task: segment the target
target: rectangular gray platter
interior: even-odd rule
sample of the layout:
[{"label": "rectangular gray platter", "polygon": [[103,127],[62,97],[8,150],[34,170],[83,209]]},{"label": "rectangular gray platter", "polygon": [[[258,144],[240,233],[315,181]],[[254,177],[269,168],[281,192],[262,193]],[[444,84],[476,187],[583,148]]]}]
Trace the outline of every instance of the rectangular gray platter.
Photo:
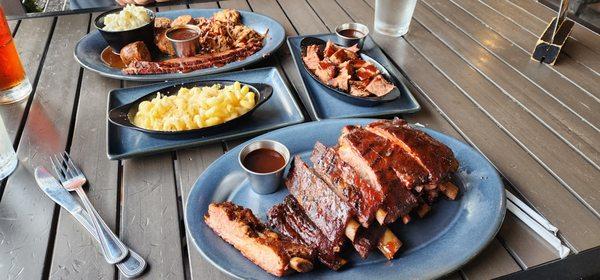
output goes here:
[{"label": "rectangular gray platter", "polygon": [[221,132],[211,135],[185,135],[164,137],[152,135],[131,129],[117,126],[107,121],[107,154],[109,159],[114,160],[153,154],[204,145],[212,143],[246,137],[283,127],[304,122],[305,118],[288,87],[277,69],[273,67],[226,73],[176,81],[159,83],[130,88],[116,89],[110,92],[108,98],[108,110],[133,101],[142,96],[170,85],[196,81],[217,80],[234,80],[242,82],[270,84],[273,88],[273,96],[246,119],[239,122],[236,126],[225,132]]}]

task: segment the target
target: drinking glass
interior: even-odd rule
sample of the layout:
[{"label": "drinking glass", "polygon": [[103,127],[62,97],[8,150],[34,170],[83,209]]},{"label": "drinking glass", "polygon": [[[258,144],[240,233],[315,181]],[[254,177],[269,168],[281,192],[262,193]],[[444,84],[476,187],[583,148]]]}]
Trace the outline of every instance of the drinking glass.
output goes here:
[{"label": "drinking glass", "polygon": [[17,156],[15,152],[10,138],[8,134],[3,121],[0,116],[0,180],[4,179],[14,171],[17,165],[18,161]]},{"label": "drinking glass", "polygon": [[28,97],[32,90],[32,87],[22,65],[12,37],[11,32],[2,7],[0,5],[0,104],[7,104],[17,102]]},{"label": "drinking glass", "polygon": [[375,20],[374,27],[376,32],[386,35],[396,37],[405,35],[408,31],[417,0],[376,0],[375,11]]}]

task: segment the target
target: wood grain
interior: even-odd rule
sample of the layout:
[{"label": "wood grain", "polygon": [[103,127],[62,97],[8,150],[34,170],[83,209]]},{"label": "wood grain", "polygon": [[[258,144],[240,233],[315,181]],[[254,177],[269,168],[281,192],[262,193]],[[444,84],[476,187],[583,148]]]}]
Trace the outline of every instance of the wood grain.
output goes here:
[{"label": "wood grain", "polygon": [[89,20],[88,14],[66,16],[59,18],[45,61],[39,84],[37,88],[18,148],[19,166],[7,182],[0,204],[0,258],[5,265],[0,266],[0,274],[9,279],[38,279],[42,277],[47,249],[51,240],[52,228],[55,205],[37,186],[32,173],[35,167],[42,165],[49,167],[48,156],[64,151],[67,145],[74,100],[77,90],[78,79],[81,69],[71,56],[64,57],[64,49],[72,50],[79,39],[86,34]]},{"label": "wood grain", "polygon": [[[600,238],[586,233],[600,231],[600,225],[596,217],[589,211],[560,184],[553,176],[503,130],[467,98],[458,87],[436,70],[426,57],[421,55],[402,38],[394,38],[372,33],[372,37],[410,78],[411,82],[421,90],[426,96],[452,123],[471,144],[488,158],[511,184],[517,187],[521,194],[560,229],[574,247],[581,249],[592,248],[600,244]],[[373,11],[359,1],[353,0],[338,1],[355,21],[367,23],[372,30]]]},{"label": "wood grain", "polygon": [[[543,32],[548,23],[539,21],[539,20],[521,9],[515,9],[514,5],[504,1],[494,1],[484,0],[484,3],[496,11],[528,31],[535,36],[539,37]],[[562,48],[561,52],[572,58],[579,63],[587,67],[593,71],[598,75],[600,75],[600,50],[595,50],[591,49],[579,41],[568,39]]]},{"label": "wood grain", "polygon": [[[513,22],[481,3],[473,1],[453,0],[452,2],[466,11],[488,27],[527,52],[531,52],[533,49],[537,40],[537,37],[528,32]],[[576,62],[568,56],[562,56],[554,67],[566,77],[597,98],[600,98],[600,79],[598,79],[598,74],[586,67]]]},{"label": "wood grain", "polygon": [[463,10],[452,4],[446,1],[439,1],[436,0],[423,2],[439,16],[466,34],[504,62],[542,88],[551,96],[592,124],[596,124],[600,123],[600,116],[596,112],[600,111],[600,104],[597,99],[587,93],[564,77],[553,67],[535,62],[528,59],[530,54],[515,46],[494,31],[481,25],[478,21]]},{"label": "wood grain", "polygon": [[[223,149],[221,143],[204,146],[200,148],[180,151],[177,152],[177,175],[178,183],[183,204],[182,208],[186,209],[187,203],[187,199],[193,185],[197,179],[211,163],[223,154]],[[190,276],[191,279],[227,279],[227,277],[200,255],[193,242],[188,232],[186,230],[186,238],[188,249]],[[203,213],[188,213],[192,217],[202,217]]]},{"label": "wood grain", "polygon": [[[514,261],[510,255],[497,240],[494,240],[477,257],[463,267],[462,270],[468,280],[491,279],[508,274],[521,270],[519,266]],[[492,266],[490,260],[494,260]]]},{"label": "wood grain", "polygon": [[[568,142],[578,152],[591,160],[595,165],[600,159],[600,154],[597,147],[599,143],[594,139],[600,139],[600,134],[578,118],[561,105],[557,103],[533,84],[484,49],[480,47],[459,31],[449,26],[428,9],[418,5],[414,16],[420,23],[413,26],[414,29],[420,29],[420,24],[432,32],[465,61],[483,75],[504,93],[510,99],[498,98],[496,103],[509,102],[517,102],[525,110],[535,117],[533,119],[524,113],[522,121],[536,123],[541,122],[545,126],[540,126],[539,130],[534,130],[534,126],[528,126],[531,132],[550,135],[545,127],[550,129],[560,137],[554,143],[561,145],[561,139]],[[585,185],[590,182],[576,180],[570,182],[569,186],[598,212],[600,203],[595,204],[596,190]],[[468,85],[464,80],[467,76],[456,72],[452,69],[445,70],[448,76],[453,76],[457,83]],[[595,176],[600,176],[600,171],[580,159],[580,164]],[[564,178],[572,171],[556,171],[561,166],[554,162],[554,170]],[[540,151],[545,150],[533,146],[534,142],[530,142],[529,149]],[[490,98],[494,89],[489,85],[489,90],[485,96]],[[586,135],[574,135],[570,134],[577,130]],[[514,106],[511,113],[518,113],[518,106]],[[540,155],[546,163],[551,158]],[[546,145],[552,143],[552,139],[547,139]],[[572,121],[565,124],[559,122],[567,122],[568,117]],[[563,148],[565,152],[572,154],[567,148]],[[496,106],[489,103],[485,108]],[[499,116],[502,112],[498,111],[498,119],[503,117]],[[573,160],[578,157],[572,156]]]},{"label": "wood grain", "polygon": [[[51,27],[53,22],[53,18],[37,18],[39,19],[26,20],[21,23],[18,31],[14,38],[21,62],[24,68],[30,82],[33,86],[38,73],[38,69],[45,49],[49,41],[51,34]],[[14,141],[18,131],[19,127],[22,123],[27,103],[27,99],[20,102],[8,105],[3,105],[0,109],[0,115],[11,138]],[[30,36],[33,32],[37,36]]]},{"label": "wood grain", "polygon": [[[172,157],[170,153],[153,156],[127,160],[122,162],[123,168],[123,192],[121,214],[120,236],[123,241],[138,252],[149,263],[149,270],[139,279],[184,279],[184,272],[181,241],[182,232],[180,232],[177,205],[177,199]],[[120,279],[127,279],[120,274]]]}]

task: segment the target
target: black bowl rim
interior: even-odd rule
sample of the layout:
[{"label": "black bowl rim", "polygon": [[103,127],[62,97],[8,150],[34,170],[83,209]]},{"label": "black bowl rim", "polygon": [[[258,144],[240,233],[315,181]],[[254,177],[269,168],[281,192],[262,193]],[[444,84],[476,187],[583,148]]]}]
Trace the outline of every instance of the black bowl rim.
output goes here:
[{"label": "black bowl rim", "polygon": [[[186,134],[193,134],[208,131],[219,128],[246,117],[252,114],[257,109],[271,98],[273,94],[273,88],[271,85],[264,83],[251,83],[238,81],[242,86],[247,85],[258,95],[255,98],[256,103],[254,107],[242,115],[235,118],[219,124],[211,126],[189,130],[173,131],[167,131],[153,130],[142,128],[133,124],[130,119],[127,124],[120,123],[112,119],[113,112],[118,112],[126,109],[128,115],[131,108],[131,106],[148,97],[166,89],[182,87],[189,84],[206,83],[218,84],[227,83],[233,83],[237,81],[233,80],[209,80],[207,81],[188,81],[170,85],[164,87],[153,91],[138,98],[130,102],[109,110],[107,117],[110,123],[122,127],[139,131],[145,133],[156,135],[170,136]],[[264,96],[264,99],[260,99]]]},{"label": "black bowl rim", "polygon": [[115,13],[115,12],[123,10],[124,7],[118,7],[120,8],[113,9],[102,13],[95,18],[94,22],[95,28],[101,32],[112,33],[116,33],[134,31],[145,27],[151,24],[153,25],[154,24],[154,20],[156,16],[155,12],[145,7],[143,7],[150,15],[150,20],[148,23],[138,27],[131,29],[126,30],[112,31],[104,30],[103,27],[100,27],[99,24],[100,19],[104,17],[109,14]]},{"label": "black bowl rim", "polygon": [[[362,97],[354,96],[350,94],[328,85],[324,83],[311,71],[307,67],[303,60],[302,60],[302,64],[306,72],[308,72],[309,76],[328,89],[333,91],[337,94],[347,98],[356,100],[358,102],[375,104],[389,102],[393,101],[400,97],[401,93],[400,89],[387,69],[376,60],[373,58],[359,51],[359,55],[364,56],[377,63],[375,65],[379,70],[383,69],[382,74],[396,87],[395,90],[398,94],[389,93],[383,96],[379,97]],[[327,42],[319,38],[313,37],[306,37],[301,40],[300,47],[300,57],[302,58],[302,54],[304,51],[305,46],[302,45],[302,41],[309,40],[317,40],[325,43]],[[369,36],[367,35],[365,38]]]}]

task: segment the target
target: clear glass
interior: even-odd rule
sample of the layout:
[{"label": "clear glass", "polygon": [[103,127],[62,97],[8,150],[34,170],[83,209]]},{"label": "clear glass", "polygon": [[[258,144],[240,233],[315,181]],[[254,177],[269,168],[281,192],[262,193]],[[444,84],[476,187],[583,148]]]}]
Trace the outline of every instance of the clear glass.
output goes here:
[{"label": "clear glass", "polygon": [[18,161],[12,142],[8,134],[3,121],[0,116],[0,180],[5,178],[9,175],[16,169]]},{"label": "clear glass", "polygon": [[396,37],[405,35],[408,31],[417,0],[376,0],[375,11],[375,20],[374,27],[376,32],[386,35]]},{"label": "clear glass", "polygon": [[20,101],[28,97],[32,90],[32,88],[21,62],[12,37],[11,31],[9,27],[2,7],[0,5],[0,104],[8,104]]}]

